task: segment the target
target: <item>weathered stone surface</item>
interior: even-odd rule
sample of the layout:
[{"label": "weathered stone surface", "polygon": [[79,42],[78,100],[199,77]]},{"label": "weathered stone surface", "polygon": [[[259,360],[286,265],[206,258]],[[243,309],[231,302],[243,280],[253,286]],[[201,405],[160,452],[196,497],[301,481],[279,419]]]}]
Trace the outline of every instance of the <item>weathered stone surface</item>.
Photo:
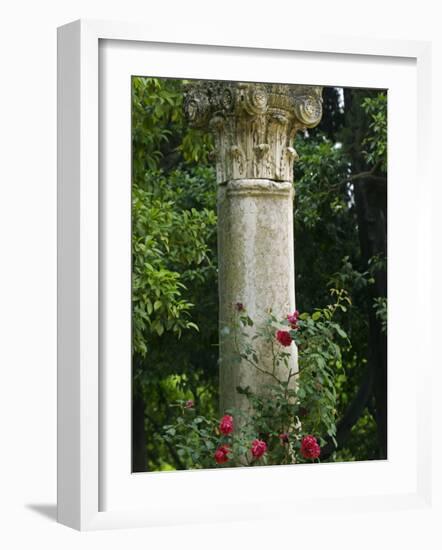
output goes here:
[{"label": "weathered stone surface", "polygon": [[[256,392],[272,381],[269,376],[256,370],[244,361],[239,364],[232,361],[234,343],[232,337],[223,333],[223,328],[232,324],[236,303],[243,303],[250,317],[259,323],[265,319],[270,311],[277,317],[284,317],[295,309],[293,217],[293,162],[298,156],[292,144],[297,131],[317,125],[322,115],[321,87],[313,86],[216,82],[195,82],[188,87],[184,102],[184,112],[190,124],[212,132],[215,138],[218,191],[218,244],[219,266],[220,333],[220,412],[232,407],[247,409],[247,399],[236,391],[237,386],[247,387]],[[270,344],[260,343],[257,350],[260,357],[260,367],[268,372],[274,367]],[[296,350],[292,343],[291,371],[297,371]],[[276,374],[286,378],[288,374],[286,368]]]},{"label": "weathered stone surface", "polygon": [[[235,315],[235,303],[244,304],[248,314],[258,325],[264,321],[270,311],[279,316],[293,311],[295,307],[292,186],[291,182],[277,182],[270,180],[235,180],[218,187],[218,216],[220,328],[232,326]],[[271,377],[259,372],[244,360],[239,364],[231,359],[235,354],[235,344],[232,334],[224,334],[221,329],[220,344],[220,408],[222,412],[231,407],[247,409],[247,399],[236,391],[237,386],[248,387],[255,392],[273,381]],[[269,371],[273,368],[271,345],[255,339],[260,368]],[[292,345],[291,371],[296,370],[296,348]],[[274,374],[287,379],[288,370],[284,367]]]}]

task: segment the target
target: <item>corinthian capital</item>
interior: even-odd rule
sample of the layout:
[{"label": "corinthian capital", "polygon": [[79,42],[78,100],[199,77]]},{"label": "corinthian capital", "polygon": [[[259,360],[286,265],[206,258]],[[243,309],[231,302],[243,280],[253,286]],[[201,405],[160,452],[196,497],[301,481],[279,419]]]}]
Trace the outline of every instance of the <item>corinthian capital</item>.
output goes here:
[{"label": "corinthian capital", "polygon": [[211,130],[215,139],[217,166],[217,181],[221,183],[237,179],[265,179],[279,181],[293,181],[293,163],[298,156],[292,144],[296,133],[299,129],[312,128],[318,124],[322,115],[322,88],[317,86],[273,84],[236,83],[212,81],[199,81],[188,85],[184,101],[184,112],[190,126]]}]

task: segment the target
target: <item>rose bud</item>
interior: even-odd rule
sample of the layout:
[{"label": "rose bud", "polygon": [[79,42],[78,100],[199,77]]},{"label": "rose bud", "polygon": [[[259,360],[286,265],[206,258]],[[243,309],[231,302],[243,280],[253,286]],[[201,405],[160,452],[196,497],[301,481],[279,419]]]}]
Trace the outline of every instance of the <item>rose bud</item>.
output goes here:
[{"label": "rose bud", "polygon": [[294,313],[287,316],[287,320],[288,320],[291,326],[291,328],[295,330],[298,329],[298,325],[297,325],[299,318],[299,313],[296,309],[294,312]]}]

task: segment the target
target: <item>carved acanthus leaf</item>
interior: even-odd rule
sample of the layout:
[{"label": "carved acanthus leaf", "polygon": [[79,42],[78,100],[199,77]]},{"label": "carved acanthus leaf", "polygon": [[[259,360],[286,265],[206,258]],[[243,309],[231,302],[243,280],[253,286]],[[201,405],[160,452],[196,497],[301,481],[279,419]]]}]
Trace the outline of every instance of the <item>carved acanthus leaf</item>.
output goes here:
[{"label": "carved acanthus leaf", "polygon": [[315,127],[322,118],[322,88],[317,86],[277,84],[262,84],[210,81],[198,81],[189,85],[184,98],[184,113],[190,125],[197,128],[211,129],[215,137],[218,183],[224,183],[234,179],[260,178],[278,181],[293,181],[293,163],[297,156],[292,144],[297,130]]}]

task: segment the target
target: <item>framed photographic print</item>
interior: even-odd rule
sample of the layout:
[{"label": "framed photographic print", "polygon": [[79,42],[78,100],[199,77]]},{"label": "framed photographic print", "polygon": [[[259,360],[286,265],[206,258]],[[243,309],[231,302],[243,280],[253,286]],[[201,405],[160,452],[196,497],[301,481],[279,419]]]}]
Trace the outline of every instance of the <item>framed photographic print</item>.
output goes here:
[{"label": "framed photographic print", "polygon": [[[426,437],[428,405],[422,398],[426,376],[416,377],[413,369],[424,342],[404,347],[409,329],[407,297],[412,295],[417,308],[429,308],[423,281],[427,256],[421,252],[418,262],[409,262],[426,237],[425,213],[428,183],[425,179],[426,131],[430,107],[424,86],[429,76],[429,47],[426,43],[297,38],[270,45],[251,41],[209,44],[189,43],[189,37],[162,37],[135,25],[82,21],[59,28],[59,325],[58,520],[79,530],[267,517],[337,506],[340,510],[424,506],[430,494],[429,455],[417,452],[420,440]],[[417,228],[409,223],[410,211],[418,209]],[[401,452],[406,437],[409,453]]]}]

